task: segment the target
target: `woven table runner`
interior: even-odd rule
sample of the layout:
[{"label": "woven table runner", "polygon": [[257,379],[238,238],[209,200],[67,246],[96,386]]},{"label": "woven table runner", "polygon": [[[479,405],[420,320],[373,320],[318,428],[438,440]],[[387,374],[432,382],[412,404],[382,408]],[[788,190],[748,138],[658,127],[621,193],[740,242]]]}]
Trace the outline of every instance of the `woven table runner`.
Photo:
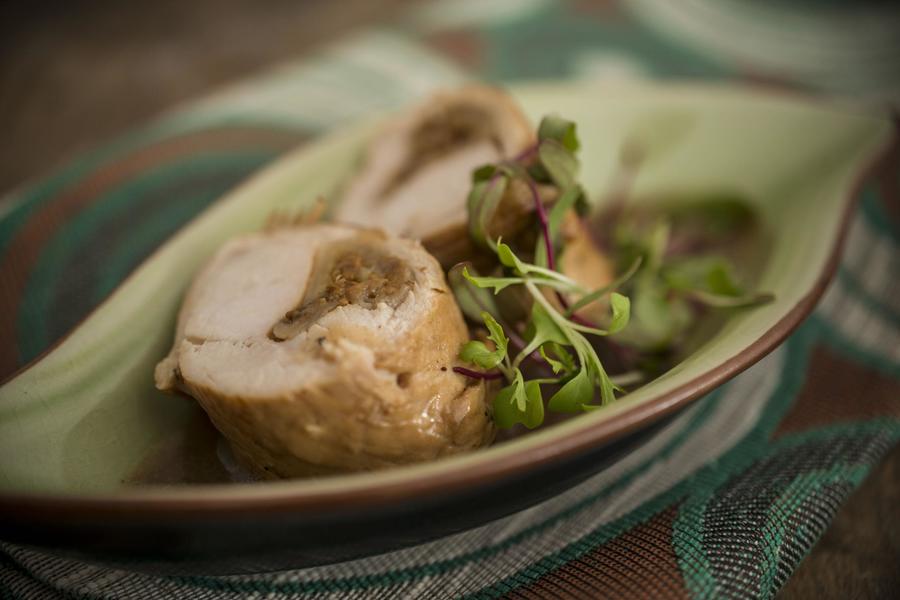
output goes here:
[{"label": "woven table runner", "polygon": [[[841,503],[900,438],[900,233],[890,215],[899,213],[896,162],[867,185],[853,220],[838,275],[815,312],[784,344],[746,372],[692,406],[623,460],[565,493],[510,517],[427,544],[351,562],[272,574],[224,577],[161,577],[102,568],[0,542],[0,598],[316,598],[585,597],[773,597],[825,529]],[[704,19],[719,35],[695,36],[691,24],[651,0],[612,3],[456,0],[430,3],[411,11],[395,28],[359,33],[300,63],[288,65],[180,109],[82,158],[0,202],[0,374],[8,375],[63,336],[178,228],[260,167],[327,130],[371,113],[401,106],[437,88],[477,77],[501,83],[537,77],[599,79],[646,77],[748,78],[832,92],[855,92],[879,99],[897,89],[896,75],[880,61],[892,42],[872,34],[864,71],[848,77],[810,68],[810,53],[767,47],[768,54],[728,44],[727,27],[739,23],[775,38],[781,21],[741,18],[701,0],[672,2]],[[736,11],[747,10],[742,2],[720,2]],[[808,22],[810,32],[826,23]]]}]

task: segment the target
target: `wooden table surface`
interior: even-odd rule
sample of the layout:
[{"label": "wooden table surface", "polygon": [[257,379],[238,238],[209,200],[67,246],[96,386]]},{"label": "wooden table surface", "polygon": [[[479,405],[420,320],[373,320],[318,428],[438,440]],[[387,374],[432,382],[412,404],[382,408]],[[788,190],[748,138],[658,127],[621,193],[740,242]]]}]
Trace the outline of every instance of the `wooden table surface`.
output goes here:
[{"label": "wooden table surface", "polygon": [[[0,194],[45,173],[87,148],[96,146],[188,98],[198,97],[221,85],[250,75],[268,65],[301,56],[312,48],[358,26],[388,20],[408,3],[400,0],[305,0],[270,0],[264,3],[253,0],[159,0],[149,3],[80,0],[69,2],[0,5],[0,114],[4,140],[0,149]],[[844,506],[831,526],[783,590],[784,598],[882,598],[900,595],[900,448],[896,447]]]}]

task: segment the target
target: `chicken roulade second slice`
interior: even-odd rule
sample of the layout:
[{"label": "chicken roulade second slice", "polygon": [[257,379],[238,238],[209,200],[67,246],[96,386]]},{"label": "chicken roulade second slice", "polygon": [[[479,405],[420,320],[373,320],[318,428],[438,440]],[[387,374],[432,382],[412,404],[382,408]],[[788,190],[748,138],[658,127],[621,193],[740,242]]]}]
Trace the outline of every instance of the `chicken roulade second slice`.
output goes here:
[{"label": "chicken roulade second slice", "polygon": [[466,199],[471,187],[473,169],[510,158],[534,144],[532,125],[513,99],[501,90],[483,86],[466,86],[457,90],[435,94],[411,111],[386,123],[368,147],[366,160],[360,171],[349,183],[336,209],[336,217],[339,221],[380,227],[394,234],[425,240],[435,237],[450,238],[466,237],[467,218]]},{"label": "chicken roulade second slice", "polygon": [[173,350],[156,368],[156,384],[162,390],[180,390],[196,398],[228,441],[239,460],[261,476],[286,477],[373,469],[429,460],[487,445],[495,431],[485,403],[485,387],[452,371],[461,344],[468,340],[468,331],[438,264],[418,243],[348,226],[319,224],[286,228],[241,237],[226,244],[194,281],[180,312]]}]

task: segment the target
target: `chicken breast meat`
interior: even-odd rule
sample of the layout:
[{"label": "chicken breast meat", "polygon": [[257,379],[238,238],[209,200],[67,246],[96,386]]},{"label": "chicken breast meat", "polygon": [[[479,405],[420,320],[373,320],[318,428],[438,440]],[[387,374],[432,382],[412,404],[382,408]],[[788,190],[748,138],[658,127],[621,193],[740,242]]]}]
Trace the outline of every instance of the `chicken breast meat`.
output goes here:
[{"label": "chicken breast meat", "polygon": [[429,460],[487,445],[495,431],[485,401],[485,385],[452,372],[460,346],[468,339],[468,331],[438,263],[415,241],[398,239],[377,231],[342,225],[319,224],[284,228],[237,237],[222,247],[192,284],[180,312],[173,349],[155,370],[156,386],[165,391],[181,391],[195,397],[230,444],[239,461],[261,477],[289,477],[373,469]]}]

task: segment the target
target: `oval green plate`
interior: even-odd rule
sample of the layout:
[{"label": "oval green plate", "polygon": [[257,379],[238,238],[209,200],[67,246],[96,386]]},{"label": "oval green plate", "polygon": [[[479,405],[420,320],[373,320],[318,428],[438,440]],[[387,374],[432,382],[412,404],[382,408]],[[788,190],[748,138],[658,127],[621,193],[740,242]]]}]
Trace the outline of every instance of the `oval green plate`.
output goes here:
[{"label": "oval green plate", "polygon": [[475,525],[536,502],[603,468],[666,418],[752,364],[777,345],[810,312],[834,271],[856,185],[892,137],[890,121],[855,115],[806,100],[736,88],[654,86],[607,88],[570,84],[540,84],[513,90],[532,119],[553,111],[577,121],[583,145],[583,180],[594,193],[610,182],[623,139],[639,140],[647,155],[635,185],[635,196],[650,197],[678,190],[729,190],[749,199],[761,216],[771,243],[757,286],[776,295],[772,304],[735,314],[719,331],[671,371],[608,407],[469,455],[390,471],[321,479],[252,484],[131,487],[121,484],[158,443],[186,429],[197,410],[193,403],[158,393],[152,383],[153,366],[167,351],[180,298],[198,267],[228,237],[260,227],[271,210],[299,208],[332,191],[352,170],[375,125],[370,123],[344,130],[285,158],[227,195],[157,251],[63,342],[0,389],[0,536],[15,541],[64,549],[99,561],[129,556],[144,569],[217,572],[266,569],[329,561],[381,551]]}]

